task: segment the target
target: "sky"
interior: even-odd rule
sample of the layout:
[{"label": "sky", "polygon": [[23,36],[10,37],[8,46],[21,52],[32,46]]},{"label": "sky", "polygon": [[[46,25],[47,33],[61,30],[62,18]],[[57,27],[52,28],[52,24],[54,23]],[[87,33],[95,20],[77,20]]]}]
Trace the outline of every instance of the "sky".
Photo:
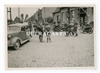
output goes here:
[{"label": "sky", "polygon": [[[38,9],[42,9],[42,7],[21,7],[19,8],[20,10],[20,16],[23,12],[25,18],[26,13],[27,15],[28,13],[28,18],[32,16],[33,14],[34,16],[34,14]],[[16,16],[18,16],[18,7],[13,7],[11,8],[12,20],[14,20]],[[10,19],[10,14],[8,12],[8,19]]]}]

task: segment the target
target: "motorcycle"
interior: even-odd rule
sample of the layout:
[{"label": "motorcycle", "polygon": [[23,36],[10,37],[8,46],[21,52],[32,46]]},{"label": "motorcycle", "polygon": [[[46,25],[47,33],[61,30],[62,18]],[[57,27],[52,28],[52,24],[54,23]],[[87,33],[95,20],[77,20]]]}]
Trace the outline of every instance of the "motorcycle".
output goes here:
[{"label": "motorcycle", "polygon": [[82,27],[78,30],[82,33],[87,33],[92,34],[93,32],[92,25],[91,27],[88,23],[87,25],[81,26]]}]

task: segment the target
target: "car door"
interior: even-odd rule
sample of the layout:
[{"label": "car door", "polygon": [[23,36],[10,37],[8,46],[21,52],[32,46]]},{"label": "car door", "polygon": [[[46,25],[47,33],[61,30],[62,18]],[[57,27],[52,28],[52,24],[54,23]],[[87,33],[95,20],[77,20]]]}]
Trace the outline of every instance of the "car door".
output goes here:
[{"label": "car door", "polygon": [[26,38],[26,31],[25,26],[22,26],[21,28],[20,37],[22,40],[23,42]]}]

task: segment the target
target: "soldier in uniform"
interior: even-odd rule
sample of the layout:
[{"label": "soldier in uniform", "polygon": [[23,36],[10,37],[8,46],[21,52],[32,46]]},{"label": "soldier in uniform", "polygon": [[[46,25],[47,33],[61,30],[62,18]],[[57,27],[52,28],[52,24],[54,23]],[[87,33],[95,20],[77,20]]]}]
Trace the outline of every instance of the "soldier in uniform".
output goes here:
[{"label": "soldier in uniform", "polygon": [[46,31],[47,42],[51,42],[51,36],[50,38],[51,35],[50,30],[50,26],[47,22],[45,29],[46,29],[45,33]]},{"label": "soldier in uniform", "polygon": [[29,29],[30,33],[30,37],[32,37],[32,31],[33,27],[31,22],[28,22]]},{"label": "soldier in uniform", "polygon": [[78,36],[77,30],[78,28],[78,24],[74,19],[74,27],[73,31],[76,37],[77,36]]},{"label": "soldier in uniform", "polygon": [[44,33],[42,25],[41,26],[38,22],[37,27],[38,33],[40,42],[43,42],[43,33]]}]

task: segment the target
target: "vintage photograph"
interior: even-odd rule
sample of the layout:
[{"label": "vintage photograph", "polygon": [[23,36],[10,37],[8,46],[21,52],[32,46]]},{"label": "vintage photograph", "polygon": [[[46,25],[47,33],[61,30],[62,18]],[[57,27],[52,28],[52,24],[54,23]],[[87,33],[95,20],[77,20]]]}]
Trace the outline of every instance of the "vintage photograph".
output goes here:
[{"label": "vintage photograph", "polygon": [[59,67],[66,67],[64,68],[73,67],[77,67],[81,68],[86,67],[86,68],[91,67],[95,67],[95,54],[94,37],[95,31],[94,33],[94,28],[96,24],[94,24],[95,22],[95,15],[94,11],[95,9],[94,5],[82,5],[77,6],[75,5],[55,6],[51,5],[47,6],[38,6],[40,5],[34,6],[22,6],[18,5],[14,6],[15,5],[11,6],[7,5],[9,6],[5,6],[5,12],[6,17],[5,21],[7,22],[6,27],[7,25],[7,37],[6,60],[7,68],[45,68],[50,67],[48,68]]}]

